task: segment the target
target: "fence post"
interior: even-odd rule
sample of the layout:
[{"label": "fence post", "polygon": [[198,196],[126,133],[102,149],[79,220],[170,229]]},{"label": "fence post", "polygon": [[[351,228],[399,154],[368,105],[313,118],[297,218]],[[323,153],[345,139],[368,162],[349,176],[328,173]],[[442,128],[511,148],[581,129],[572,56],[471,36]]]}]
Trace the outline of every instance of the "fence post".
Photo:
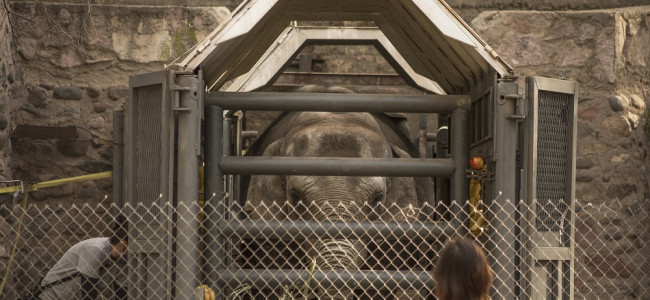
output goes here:
[{"label": "fence post", "polygon": [[199,84],[196,76],[179,76],[179,82],[180,96],[179,107],[172,108],[178,112],[178,156],[177,197],[177,214],[176,261],[177,278],[176,299],[191,299],[195,288],[198,284],[198,260],[199,256],[198,249],[198,194],[199,186],[198,179],[199,155],[200,146],[198,122],[200,115],[199,99],[197,89]]},{"label": "fence post", "polygon": [[490,238],[493,243],[492,256],[494,258],[493,269],[495,276],[494,287],[499,299],[515,299],[515,258],[516,254],[515,249],[515,221],[516,181],[518,174],[516,167],[518,124],[516,120],[508,117],[516,114],[514,101],[505,97],[499,97],[500,95],[517,93],[517,85],[512,83],[500,83],[495,104],[495,120],[496,124],[495,137],[496,154],[495,181],[495,192],[501,195],[494,195],[495,199],[489,207],[494,221],[492,226],[495,230],[490,231]]},{"label": "fence post", "polygon": [[206,120],[205,125],[205,197],[206,201],[205,206],[205,259],[204,271],[206,275],[206,281],[209,286],[215,289],[217,297],[222,296],[220,292],[221,288],[217,287],[218,271],[224,268],[223,261],[224,257],[223,244],[223,239],[219,234],[218,224],[223,217],[221,213],[223,203],[221,203],[223,191],[223,174],[219,167],[219,161],[221,158],[223,150],[222,140],[223,128],[223,110],[216,106],[207,106],[205,116]]},{"label": "fence post", "polygon": [[455,170],[452,176],[450,184],[451,190],[451,200],[456,201],[457,205],[451,204],[450,208],[453,215],[452,219],[459,220],[457,235],[465,236],[467,232],[465,225],[468,221],[468,215],[466,211],[464,203],[469,200],[469,185],[466,171],[469,166],[469,114],[467,110],[462,108],[457,108],[451,112],[450,140],[451,142],[450,148],[451,156],[455,164]]}]

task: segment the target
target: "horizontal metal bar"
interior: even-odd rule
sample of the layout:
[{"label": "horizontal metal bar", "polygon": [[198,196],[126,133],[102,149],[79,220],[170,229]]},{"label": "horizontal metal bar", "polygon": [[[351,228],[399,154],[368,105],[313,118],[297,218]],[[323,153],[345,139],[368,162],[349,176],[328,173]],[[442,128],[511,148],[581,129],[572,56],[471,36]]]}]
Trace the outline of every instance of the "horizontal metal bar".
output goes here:
[{"label": "horizontal metal bar", "polygon": [[208,92],[205,96],[205,106],[217,105],[225,110],[257,110],[280,111],[313,111],[336,112],[370,112],[379,113],[383,112],[424,113],[436,113],[447,114],[457,108],[469,106],[470,100],[468,95],[413,95],[369,94],[321,93],[280,93],[258,92]]},{"label": "horizontal metal bar", "polygon": [[221,158],[219,166],[224,173],[239,175],[301,175],[324,176],[381,176],[404,177],[450,177],[455,169],[455,162],[451,159],[397,158],[342,158],[320,157],[289,157],[249,156],[240,157],[232,156],[226,156]]},{"label": "horizontal metal bar", "polygon": [[412,240],[419,238],[423,240],[433,242],[438,241],[442,237],[452,236],[456,229],[447,222],[378,222],[311,221],[295,220],[280,221],[274,220],[238,220],[218,224],[224,234],[229,237],[235,236],[241,238],[274,238],[283,239],[289,237],[293,239],[326,238],[340,239],[344,238],[365,239],[374,239],[381,238],[387,240],[408,239]]},{"label": "horizontal metal bar", "polygon": [[305,85],[310,84],[333,85],[343,85],[348,86],[352,85],[373,86],[409,86],[399,74],[371,74],[349,73],[343,73],[297,72],[283,72],[273,84],[292,84]]},{"label": "horizontal metal bar", "polygon": [[243,284],[248,284],[259,288],[273,286],[280,288],[283,286],[301,286],[310,278],[310,286],[313,288],[319,287],[327,289],[331,287],[356,286],[366,289],[375,289],[379,290],[388,289],[421,289],[425,287],[433,287],[434,283],[431,272],[423,271],[412,272],[410,271],[371,271],[319,270],[315,271],[310,274],[308,270],[274,270],[220,270],[218,281],[220,285],[225,285],[229,287],[237,287]]},{"label": "horizontal metal bar", "polygon": [[565,260],[567,261],[571,259],[571,255],[570,248],[566,247],[538,247],[533,249],[533,258],[538,261],[558,261]]}]

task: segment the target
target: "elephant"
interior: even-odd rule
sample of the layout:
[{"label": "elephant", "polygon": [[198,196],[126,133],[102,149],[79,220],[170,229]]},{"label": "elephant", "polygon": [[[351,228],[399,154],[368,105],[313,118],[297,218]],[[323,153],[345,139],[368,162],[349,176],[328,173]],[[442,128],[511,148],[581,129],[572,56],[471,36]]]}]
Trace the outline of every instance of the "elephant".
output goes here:
[{"label": "elephant", "polygon": [[[418,208],[424,203],[430,203],[434,191],[430,178],[363,176],[295,176],[256,175],[242,178],[242,197],[245,201],[244,210],[247,218],[261,220],[369,221],[413,221],[418,219]],[[353,112],[346,113],[330,112],[286,112],[276,119],[248,150],[246,155],[292,157],[343,157],[366,158],[403,158],[418,157],[417,149],[409,139],[405,117],[397,114],[377,114]],[[312,239],[296,246],[293,255],[298,251],[304,251],[304,256],[315,260],[316,268],[322,270],[356,270],[366,268],[367,247],[363,240],[333,239]],[[347,299],[346,293],[339,290],[322,292],[339,296],[319,296],[319,298]],[[296,266],[272,264],[262,264],[266,268],[292,268]],[[310,264],[302,261],[302,268]]]}]

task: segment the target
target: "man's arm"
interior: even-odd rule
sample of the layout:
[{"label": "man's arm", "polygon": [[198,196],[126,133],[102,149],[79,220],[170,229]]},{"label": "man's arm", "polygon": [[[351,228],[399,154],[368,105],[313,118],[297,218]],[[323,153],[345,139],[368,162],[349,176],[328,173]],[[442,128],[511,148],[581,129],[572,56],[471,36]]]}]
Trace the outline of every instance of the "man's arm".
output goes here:
[{"label": "man's arm", "polygon": [[84,249],[79,254],[79,261],[76,269],[80,272],[81,291],[81,300],[95,300],[98,295],[101,263],[107,258],[108,254],[100,248],[92,246]]}]

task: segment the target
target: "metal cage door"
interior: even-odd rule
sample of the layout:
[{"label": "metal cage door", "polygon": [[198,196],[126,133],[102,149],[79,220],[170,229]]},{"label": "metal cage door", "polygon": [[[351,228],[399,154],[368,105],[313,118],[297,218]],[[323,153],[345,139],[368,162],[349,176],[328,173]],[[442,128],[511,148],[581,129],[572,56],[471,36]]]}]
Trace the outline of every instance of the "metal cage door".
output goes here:
[{"label": "metal cage door", "polygon": [[169,235],[171,223],[169,214],[170,184],[171,138],[173,131],[167,72],[166,71],[133,76],[129,79],[130,97],[127,101],[125,114],[123,202],[129,223],[129,250],[131,257],[129,261],[129,284],[128,291],[129,299],[171,299],[173,292],[169,279],[172,273],[169,262],[172,254],[170,250],[171,239]]},{"label": "metal cage door", "polygon": [[528,77],[526,82],[528,114],[526,118],[524,159],[525,177],[525,196],[529,209],[524,213],[522,221],[524,250],[524,262],[526,294],[533,299],[573,299],[574,258],[574,218],[573,214],[575,203],[575,169],[577,126],[578,84],[571,81],[538,77]]}]

